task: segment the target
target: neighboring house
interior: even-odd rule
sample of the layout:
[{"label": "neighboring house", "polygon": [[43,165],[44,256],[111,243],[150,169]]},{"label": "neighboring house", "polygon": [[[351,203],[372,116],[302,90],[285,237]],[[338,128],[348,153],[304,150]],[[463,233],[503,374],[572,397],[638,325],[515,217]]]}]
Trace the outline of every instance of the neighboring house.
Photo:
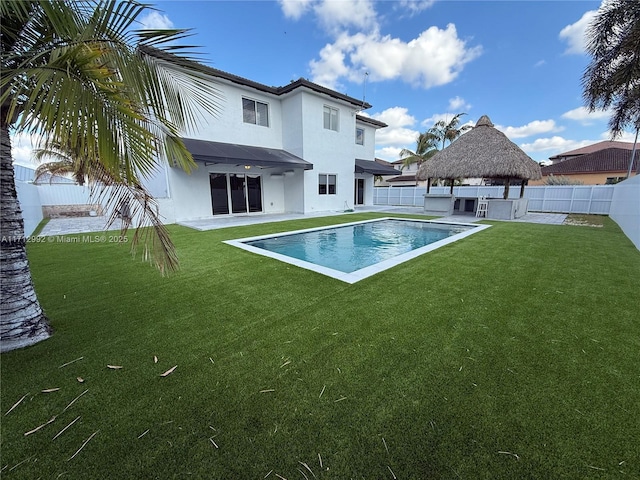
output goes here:
[{"label": "neighboring house", "polygon": [[[562,176],[574,181],[589,185],[614,184],[624,179],[628,172],[633,143],[606,141],[549,158],[554,160],[554,164],[541,167],[542,180],[529,182],[530,185],[543,185],[550,176]],[[637,151],[632,168],[632,176],[636,174],[640,152]]]},{"label": "neighboring house", "polygon": [[415,180],[419,165],[416,163],[404,166],[404,160],[400,159],[390,163],[389,165],[399,171],[395,176],[384,176],[382,181],[378,182],[376,186],[425,186],[427,182]]},{"label": "neighboring house", "polygon": [[231,215],[344,211],[358,205],[373,205],[374,177],[386,169],[374,161],[376,130],[387,125],[359,113],[372,106],[363,101],[326,88],[301,78],[282,87],[271,87],[212,68],[200,66],[220,91],[222,99],[218,115],[203,114],[198,131],[187,132],[184,140],[198,167],[189,174],[178,168],[164,167],[147,184],[150,192],[160,200],[161,214],[168,222]]},{"label": "neighboring house", "polygon": [[[376,182],[376,186],[415,186],[426,187],[426,181],[417,180],[416,175],[419,168],[419,164],[415,163],[405,166],[404,164],[404,160],[397,160],[389,164],[399,170],[403,170],[401,174],[396,176],[385,176],[382,181]],[[482,178],[470,178],[464,180],[460,185],[481,185],[485,184]]]},{"label": "neighboring house", "polygon": [[607,141],[597,142],[597,143],[559,154],[549,157],[549,161],[553,164],[558,163],[573,158],[597,152],[598,151],[610,148],[615,148],[632,150],[633,146],[633,143],[629,142]]}]

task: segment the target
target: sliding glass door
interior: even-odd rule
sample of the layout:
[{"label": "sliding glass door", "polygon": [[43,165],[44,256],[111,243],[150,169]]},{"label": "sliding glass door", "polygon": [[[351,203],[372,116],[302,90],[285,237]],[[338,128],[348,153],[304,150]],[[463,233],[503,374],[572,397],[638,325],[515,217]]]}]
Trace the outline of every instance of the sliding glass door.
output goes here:
[{"label": "sliding glass door", "polygon": [[213,215],[230,214],[228,213],[239,214],[253,212],[262,212],[261,176],[257,175],[233,174],[218,174],[210,173],[210,180],[212,204]]},{"label": "sliding glass door", "polygon": [[227,174],[210,174],[210,181],[212,204],[213,215],[229,214],[229,206],[227,182]]}]

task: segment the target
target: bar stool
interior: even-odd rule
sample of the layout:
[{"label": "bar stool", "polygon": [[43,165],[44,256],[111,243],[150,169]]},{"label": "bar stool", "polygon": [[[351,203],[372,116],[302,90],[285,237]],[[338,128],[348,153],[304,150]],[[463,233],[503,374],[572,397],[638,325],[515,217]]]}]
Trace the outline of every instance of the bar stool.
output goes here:
[{"label": "bar stool", "polygon": [[479,198],[477,207],[476,212],[476,217],[486,217],[488,210],[488,200],[484,196]]}]

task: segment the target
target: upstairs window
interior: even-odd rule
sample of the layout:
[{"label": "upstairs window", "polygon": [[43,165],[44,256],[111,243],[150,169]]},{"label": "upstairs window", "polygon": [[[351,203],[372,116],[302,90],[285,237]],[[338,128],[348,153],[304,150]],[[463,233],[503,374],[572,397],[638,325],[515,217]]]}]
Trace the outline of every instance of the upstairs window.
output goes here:
[{"label": "upstairs window", "polygon": [[243,119],[244,123],[248,123],[267,127],[269,126],[268,109],[268,104],[249,99],[243,97],[242,101],[243,109]]},{"label": "upstairs window", "polygon": [[334,174],[319,174],[319,195],[336,195],[336,180],[337,176]]},{"label": "upstairs window", "polygon": [[338,131],[338,109],[328,106],[324,106],[323,112],[324,128],[329,130]]},{"label": "upstairs window", "polygon": [[356,127],[355,143],[359,145],[364,145],[364,137],[365,133],[363,128],[357,128]]}]

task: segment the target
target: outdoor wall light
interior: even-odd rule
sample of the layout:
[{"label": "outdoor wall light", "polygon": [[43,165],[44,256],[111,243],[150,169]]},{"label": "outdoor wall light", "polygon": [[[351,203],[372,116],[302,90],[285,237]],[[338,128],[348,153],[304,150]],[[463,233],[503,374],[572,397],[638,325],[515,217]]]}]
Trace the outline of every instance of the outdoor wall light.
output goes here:
[{"label": "outdoor wall light", "polygon": [[250,165],[246,165],[243,167],[247,170],[248,170],[252,167]]}]

